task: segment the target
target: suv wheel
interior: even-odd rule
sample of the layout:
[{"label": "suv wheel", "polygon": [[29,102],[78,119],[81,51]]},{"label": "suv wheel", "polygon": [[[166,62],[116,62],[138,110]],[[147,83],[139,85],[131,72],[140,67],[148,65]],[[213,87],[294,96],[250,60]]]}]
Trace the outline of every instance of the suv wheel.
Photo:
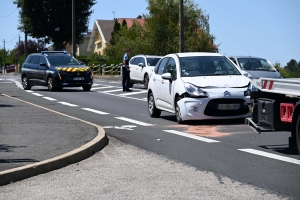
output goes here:
[{"label": "suv wheel", "polygon": [[148,87],[149,82],[149,78],[148,74],[145,74],[144,79],[144,88],[147,89]]},{"label": "suv wheel", "polygon": [[31,85],[29,83],[27,76],[23,76],[22,81],[22,85],[25,91],[26,90],[30,90],[31,89]]},{"label": "suv wheel", "polygon": [[162,110],[157,109],[155,103],[154,97],[152,92],[150,92],[148,98],[148,108],[149,114],[150,116],[155,118],[160,117],[161,111]]},{"label": "suv wheel", "polygon": [[48,77],[47,83],[48,87],[49,92],[50,91],[54,91],[55,89],[54,82],[52,77]]},{"label": "suv wheel", "polygon": [[86,91],[90,91],[92,86],[90,85],[85,85],[81,87],[84,89],[82,90]]}]

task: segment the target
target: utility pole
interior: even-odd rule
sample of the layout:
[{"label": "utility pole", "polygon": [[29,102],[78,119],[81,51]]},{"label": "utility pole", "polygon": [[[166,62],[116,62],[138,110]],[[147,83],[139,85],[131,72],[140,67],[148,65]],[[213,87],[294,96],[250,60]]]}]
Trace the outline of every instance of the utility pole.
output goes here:
[{"label": "utility pole", "polygon": [[[19,64],[20,60],[20,35],[19,33],[19,37],[18,48],[18,62],[17,60],[18,64],[17,62],[18,70],[18,72],[22,71],[20,69],[20,62]],[[25,59],[26,59],[26,58],[25,57]]]},{"label": "utility pole", "polygon": [[75,27],[76,29],[75,24],[75,0],[72,0],[72,54],[76,59],[76,38],[75,29],[76,31]]},{"label": "utility pole", "polygon": [[184,52],[184,11],[183,0],[179,0],[179,19],[180,29],[179,34],[180,38],[179,45],[179,52]]},{"label": "utility pole", "polygon": [[24,48],[25,60],[27,57],[27,53],[28,55],[27,50],[27,33],[25,30],[25,39]]},{"label": "utility pole", "polygon": [[4,46],[3,57],[3,73],[6,73],[5,58],[5,51],[6,53],[5,46],[5,40],[3,39]]}]

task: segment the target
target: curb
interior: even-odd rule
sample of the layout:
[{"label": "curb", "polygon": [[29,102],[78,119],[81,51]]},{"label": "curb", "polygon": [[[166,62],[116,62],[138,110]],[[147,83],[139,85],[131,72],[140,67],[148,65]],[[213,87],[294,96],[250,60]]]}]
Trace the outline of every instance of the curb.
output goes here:
[{"label": "curb", "polygon": [[0,186],[8,184],[28,178],[41,174],[49,172],[83,160],[91,156],[102,149],[107,145],[109,141],[104,129],[100,126],[90,122],[58,112],[31,103],[20,99],[3,94],[3,95],[23,102],[49,111],[55,113],[68,117],[75,119],[88,124],[96,127],[98,131],[98,135],[94,139],[87,143],[76,149],[66,153],[59,156],[35,163],[7,170],[0,172]]},{"label": "curb", "polygon": [[39,162],[12,169],[7,170],[0,172],[0,186],[8,184],[28,178],[62,168],[68,165],[76,163],[85,159],[91,156],[105,147],[108,143],[108,139],[103,128],[97,125],[98,130],[98,134],[93,140],[82,146],[72,151],[56,157]]}]

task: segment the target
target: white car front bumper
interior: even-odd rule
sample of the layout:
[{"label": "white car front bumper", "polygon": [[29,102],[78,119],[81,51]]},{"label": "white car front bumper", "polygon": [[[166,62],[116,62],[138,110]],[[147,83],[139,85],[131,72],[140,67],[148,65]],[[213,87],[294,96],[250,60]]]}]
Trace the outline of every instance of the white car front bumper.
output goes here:
[{"label": "white car front bumper", "polygon": [[[194,120],[215,119],[231,119],[246,118],[251,116],[251,106],[247,105],[248,109],[248,112],[243,112],[243,114],[236,114],[237,110],[226,110],[225,116],[224,112],[215,108],[216,111],[214,115],[207,115],[205,114],[205,110],[208,104],[212,99],[210,98],[182,98],[182,99],[178,101],[178,104],[181,112],[182,118],[183,121],[188,120]],[[250,99],[245,97],[246,98],[238,98],[241,100],[243,99],[246,103],[250,103]],[[218,112],[223,113],[218,116]],[[229,115],[226,115],[226,113],[233,113]],[[238,99],[236,98],[230,98],[233,99]],[[246,109],[245,106],[244,109]],[[218,99],[213,99],[216,100]],[[243,106],[245,105],[240,105]]]}]

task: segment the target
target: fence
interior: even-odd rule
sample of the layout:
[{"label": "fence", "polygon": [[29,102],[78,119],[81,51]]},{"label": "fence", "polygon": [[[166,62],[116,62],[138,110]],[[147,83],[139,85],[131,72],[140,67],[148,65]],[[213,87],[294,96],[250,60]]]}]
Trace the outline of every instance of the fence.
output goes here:
[{"label": "fence", "polygon": [[121,76],[122,74],[122,63],[118,64],[112,64],[108,66],[106,64],[102,65],[98,65],[88,66],[94,71],[92,72],[96,75],[107,76]]}]

